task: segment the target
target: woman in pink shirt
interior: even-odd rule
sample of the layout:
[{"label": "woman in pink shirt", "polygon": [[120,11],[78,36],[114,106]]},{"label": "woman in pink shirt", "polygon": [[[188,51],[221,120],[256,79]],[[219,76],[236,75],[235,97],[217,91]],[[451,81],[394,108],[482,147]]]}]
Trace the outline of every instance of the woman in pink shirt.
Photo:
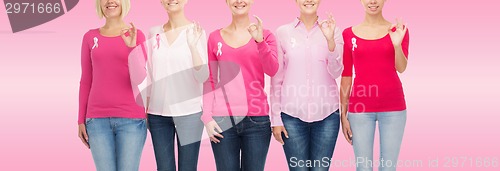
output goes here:
[{"label": "woman in pink shirt", "polygon": [[[340,126],[339,105],[339,92],[335,79],[339,77],[342,71],[342,60],[343,42],[340,29],[336,27],[333,17],[329,15],[327,20],[319,21],[317,13],[321,0],[295,0],[300,10],[300,16],[291,23],[279,27],[277,31],[278,45],[278,51],[280,62],[280,68],[276,76],[272,78],[271,99],[271,120],[275,139],[283,145],[288,164],[289,170],[328,170],[335,146]],[[304,165],[308,162],[316,164],[309,166]]]},{"label": "woman in pink shirt", "polygon": [[[374,163],[378,163],[379,171],[395,171],[403,137],[406,120],[406,107],[402,84],[397,74],[406,71],[409,42],[409,34],[407,29],[398,19],[397,24],[392,24],[383,17],[382,12],[386,0],[360,0],[365,10],[365,19],[361,24],[345,29],[343,35],[345,44],[344,49],[343,61],[345,69],[342,74],[341,85],[341,118],[344,136],[353,146],[356,159],[356,166],[358,171],[372,171]],[[378,162],[373,160],[374,135],[377,122],[379,127],[380,143],[380,158]],[[353,75],[355,75],[353,83]]]},{"label": "woman in pink shirt", "polygon": [[274,76],[278,69],[278,62],[275,36],[268,30],[263,29],[262,22],[257,16],[258,24],[251,24],[248,14],[254,0],[225,0],[232,13],[232,21],[230,25],[211,33],[208,40],[208,57],[210,72],[209,79],[204,85],[203,109],[202,120],[205,124],[207,131],[212,143],[212,147],[216,162],[217,170],[224,171],[244,170],[249,171],[260,171],[264,170],[265,163],[271,136],[270,120],[268,115],[269,107],[264,89],[264,74]]},{"label": "woman in pink shirt", "polygon": [[97,0],[96,4],[98,16],[106,18],[106,24],[102,27],[88,31],[83,38],[81,52],[81,60],[82,72],[80,84],[79,103],[79,136],[82,141],[91,151],[97,171],[138,171],[140,160],[147,133],[145,109],[136,102],[133,92],[128,63],[129,55],[136,46],[145,41],[145,35],[133,25],[130,29],[123,20],[130,8],[130,0]]}]

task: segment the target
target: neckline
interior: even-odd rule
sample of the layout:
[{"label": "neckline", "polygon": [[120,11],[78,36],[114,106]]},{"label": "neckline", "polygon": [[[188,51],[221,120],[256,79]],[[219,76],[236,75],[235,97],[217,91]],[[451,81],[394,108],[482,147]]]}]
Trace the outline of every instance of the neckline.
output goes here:
[{"label": "neckline", "polygon": [[222,41],[221,42],[227,46],[233,49],[239,49],[244,47],[250,44],[253,38],[250,38],[247,43],[238,47],[233,47],[228,44],[227,44],[222,35],[222,28],[221,28],[218,30],[219,34],[219,35]]},{"label": "neckline", "polygon": [[98,28],[96,29],[98,34],[100,37],[109,38],[116,38],[121,37],[121,35],[113,36],[106,36],[102,34],[100,30],[102,28]]},{"label": "neckline", "polygon": [[388,35],[389,37],[389,33],[388,32],[385,36],[378,38],[372,39],[368,39],[362,38],[356,35],[353,30],[353,28],[351,25],[350,30],[354,37],[357,37],[355,38],[367,41],[376,41],[381,40],[387,37]]},{"label": "neckline", "polygon": [[163,38],[165,38],[165,41],[167,45],[167,47],[170,47],[176,44],[179,40],[180,38],[181,40],[181,35],[182,37],[184,33],[185,35],[185,33],[187,29],[187,28],[181,30],[181,31],[171,43],[170,44],[168,37],[167,39],[166,31],[165,33],[162,27],[162,33],[159,35],[163,35]]}]

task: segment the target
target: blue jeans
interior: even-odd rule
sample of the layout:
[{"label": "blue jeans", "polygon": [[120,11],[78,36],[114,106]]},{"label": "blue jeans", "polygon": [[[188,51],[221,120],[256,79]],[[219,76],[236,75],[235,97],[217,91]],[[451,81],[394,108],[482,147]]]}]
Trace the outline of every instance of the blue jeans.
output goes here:
[{"label": "blue jeans", "polygon": [[[356,171],[372,171],[374,166],[378,165],[379,171],[395,171],[397,163],[404,132],[406,121],[406,110],[401,111],[391,112],[363,113],[349,113],[348,118],[351,128],[353,136],[352,139],[356,160]],[[380,157],[379,161],[373,161],[373,155],[374,137],[377,121],[378,121],[380,140]]]},{"label": "blue jeans", "polygon": [[178,171],[193,171],[197,170],[198,159],[200,147],[200,142],[204,126],[203,122],[200,119],[202,112],[185,116],[173,117],[168,117],[157,115],[148,114],[149,131],[151,133],[155,156],[158,171],[176,171],[175,152],[174,148],[175,144],[175,135],[177,135],[178,167]]},{"label": "blue jeans", "polygon": [[143,148],[146,139],[147,133],[146,123],[145,119],[115,118],[86,118],[86,127],[89,139],[90,147],[96,168],[97,171],[138,171]]},{"label": "blue jeans", "polygon": [[[264,169],[272,132],[271,130],[269,116],[231,117],[227,117],[213,117],[214,119],[223,130],[222,134],[225,138],[219,138],[220,143],[212,143],[212,148],[216,162],[217,171],[263,171]],[[240,156],[240,151],[241,153],[241,159]]]},{"label": "blue jeans", "polygon": [[338,135],[339,131],[340,119],[339,112],[338,110],[331,114],[323,120],[309,123],[281,112],[281,116],[284,126],[288,133],[289,138],[286,138],[282,133],[282,139],[285,141],[283,146],[288,164],[289,171],[328,171]]}]

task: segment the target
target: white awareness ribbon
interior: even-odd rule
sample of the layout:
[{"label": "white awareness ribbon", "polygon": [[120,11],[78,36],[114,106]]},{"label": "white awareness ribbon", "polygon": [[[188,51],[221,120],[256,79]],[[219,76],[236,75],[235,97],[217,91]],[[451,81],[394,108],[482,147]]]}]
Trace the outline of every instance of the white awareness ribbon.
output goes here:
[{"label": "white awareness ribbon", "polygon": [[217,56],[221,56],[222,54],[222,43],[220,42],[218,42],[217,46],[218,44],[218,47]]},{"label": "white awareness ribbon", "polygon": [[291,44],[292,48],[294,48],[296,43],[296,39],[295,38],[291,38]]},{"label": "white awareness ribbon", "polygon": [[94,40],[94,44],[92,48],[93,49],[98,47],[98,39],[99,38],[95,37],[92,39]]},{"label": "white awareness ribbon", "polygon": [[352,51],[356,50],[354,49],[358,47],[358,45],[356,43],[357,39],[356,41],[356,38],[352,38],[352,43],[353,47],[352,45]]}]

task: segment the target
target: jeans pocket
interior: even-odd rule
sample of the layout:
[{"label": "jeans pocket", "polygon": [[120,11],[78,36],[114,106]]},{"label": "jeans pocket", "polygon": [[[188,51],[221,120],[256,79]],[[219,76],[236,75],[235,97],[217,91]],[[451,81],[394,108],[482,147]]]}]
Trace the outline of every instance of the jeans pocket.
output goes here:
[{"label": "jeans pocket", "polygon": [[225,118],[229,118],[227,117],[223,117],[215,116],[217,117],[213,117],[214,121],[218,124],[220,125],[222,123],[227,119]]},{"label": "jeans pocket", "polygon": [[270,118],[267,116],[252,116],[248,117],[251,122],[255,124],[260,125],[270,124]]},{"label": "jeans pocket", "polygon": [[86,118],[85,121],[85,125],[89,125],[94,119],[95,118]]}]

